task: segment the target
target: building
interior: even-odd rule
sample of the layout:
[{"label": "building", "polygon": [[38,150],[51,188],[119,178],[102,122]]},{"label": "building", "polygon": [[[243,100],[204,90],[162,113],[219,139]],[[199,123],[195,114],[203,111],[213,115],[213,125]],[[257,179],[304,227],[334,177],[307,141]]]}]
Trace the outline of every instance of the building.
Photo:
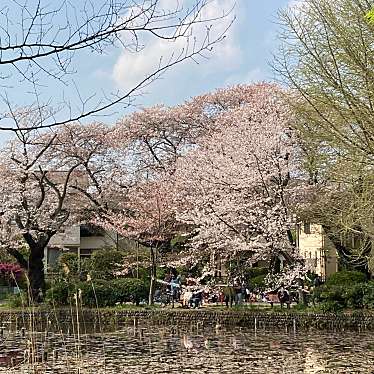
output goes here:
[{"label": "building", "polygon": [[301,256],[305,259],[306,264],[309,268],[311,272],[318,274],[323,279],[325,279],[334,273],[338,271],[338,255],[334,245],[324,232],[322,226],[318,224],[313,224],[308,222],[304,222],[297,225],[296,242],[298,248]]},{"label": "building", "polygon": [[81,258],[87,257],[91,256],[92,252],[96,250],[109,248],[113,249],[124,250],[134,249],[136,243],[120,236],[117,233],[104,230],[96,226],[90,225],[81,225],[77,224],[66,228],[64,232],[58,233],[53,236],[45,250],[45,269],[47,270],[56,264],[59,257],[63,252],[69,252],[76,253]]}]

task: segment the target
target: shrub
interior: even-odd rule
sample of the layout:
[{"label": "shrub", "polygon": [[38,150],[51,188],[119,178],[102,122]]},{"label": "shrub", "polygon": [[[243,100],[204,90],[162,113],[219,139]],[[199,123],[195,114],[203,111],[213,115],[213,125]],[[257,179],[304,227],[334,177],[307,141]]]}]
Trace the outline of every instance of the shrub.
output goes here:
[{"label": "shrub", "polygon": [[247,272],[249,277],[251,278],[255,278],[259,276],[266,276],[268,273],[268,269],[264,267],[251,267],[253,268],[248,268]]},{"label": "shrub", "polygon": [[374,281],[371,281],[366,284],[365,285],[363,289],[363,294],[362,303],[364,307],[369,308],[374,308]]},{"label": "shrub", "polygon": [[344,308],[344,306],[337,301],[329,300],[321,304],[320,308],[323,312],[330,313],[334,313],[342,311]]},{"label": "shrub", "polygon": [[142,280],[131,278],[125,278],[108,281],[104,280],[96,280],[92,282],[78,282],[74,283],[70,282],[59,282],[57,283],[47,291],[46,299],[49,303],[59,305],[66,305],[70,303],[75,303],[74,299],[74,295],[78,296],[83,306],[92,307],[101,307],[114,306],[118,303],[131,302],[138,304],[141,300],[146,298],[148,290],[147,284]]},{"label": "shrub", "polygon": [[25,307],[27,304],[27,296],[24,292],[20,292],[19,294],[12,295],[8,297],[8,303],[10,307],[14,308],[18,308]]},{"label": "shrub", "polygon": [[49,288],[46,292],[46,301],[52,304],[61,305],[65,305],[69,304],[69,301],[71,296],[74,292],[75,291],[75,287],[74,283],[70,283],[65,281],[59,281]]},{"label": "shrub", "polygon": [[255,277],[250,280],[250,288],[253,290],[263,290],[267,287],[266,286],[265,282],[266,274],[262,274],[264,275],[259,275]]},{"label": "shrub", "polygon": [[58,275],[57,279],[61,281],[65,279],[74,280],[80,280],[83,274],[88,273],[91,267],[90,264],[90,259],[82,258],[79,259],[77,253],[63,253],[59,258],[56,266],[54,270],[57,271]]},{"label": "shrub", "polygon": [[61,272],[62,274],[66,275],[73,274],[77,274],[78,272],[79,264],[78,255],[75,253],[65,253],[61,255],[60,255],[58,259],[58,268]]},{"label": "shrub", "polygon": [[365,307],[372,307],[374,304],[374,282],[365,283],[361,281],[361,276],[352,276],[350,275],[341,279],[355,279],[359,282],[345,283],[340,279],[337,282],[334,278],[333,282],[326,282],[326,284],[320,287],[315,288],[313,292],[313,297],[314,301],[320,302],[322,308],[326,311],[334,311],[346,308],[359,309]]},{"label": "shrub", "polygon": [[116,289],[113,287],[112,282],[106,281],[97,281],[93,282],[82,282],[77,285],[77,295],[80,293],[82,305],[89,307],[101,307],[114,306],[118,301]]},{"label": "shrub", "polygon": [[331,275],[326,281],[326,285],[331,286],[349,286],[355,283],[362,283],[366,282],[366,276],[364,273],[357,271],[341,271]]},{"label": "shrub", "polygon": [[23,276],[23,271],[21,267],[19,265],[11,263],[0,263],[0,285],[11,286],[15,286],[20,281]]},{"label": "shrub", "polygon": [[128,301],[134,302],[137,304],[142,300],[147,298],[148,294],[149,287],[148,283],[143,280],[131,278],[121,278],[123,279],[118,279],[112,282],[115,289],[117,293],[117,302],[130,302]]},{"label": "shrub", "polygon": [[347,307],[356,309],[358,308],[362,308],[363,306],[363,300],[364,292],[366,284],[364,283],[358,283],[354,284],[349,287],[345,287],[343,292],[343,296],[346,302]]},{"label": "shrub", "polygon": [[91,271],[90,273],[93,279],[108,279],[106,280],[114,279],[116,271],[120,270],[120,264],[124,262],[124,253],[120,251],[108,249],[104,249],[102,250],[94,251],[90,259]]}]

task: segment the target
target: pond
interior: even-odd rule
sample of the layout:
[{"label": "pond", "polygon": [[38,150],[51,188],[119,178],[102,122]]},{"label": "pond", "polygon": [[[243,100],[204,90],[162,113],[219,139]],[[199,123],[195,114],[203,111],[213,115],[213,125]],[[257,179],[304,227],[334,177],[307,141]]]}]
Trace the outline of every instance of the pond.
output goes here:
[{"label": "pond", "polygon": [[275,330],[255,330],[242,328],[197,328],[196,326],[185,328],[140,325],[135,328],[131,326],[125,327],[116,332],[94,333],[80,335],[69,333],[24,333],[5,333],[0,339],[0,373],[15,374],[31,373],[78,374],[112,374],[129,373],[133,374],[186,373],[318,373],[374,373],[374,342],[372,333],[314,331],[306,332],[291,332]]}]

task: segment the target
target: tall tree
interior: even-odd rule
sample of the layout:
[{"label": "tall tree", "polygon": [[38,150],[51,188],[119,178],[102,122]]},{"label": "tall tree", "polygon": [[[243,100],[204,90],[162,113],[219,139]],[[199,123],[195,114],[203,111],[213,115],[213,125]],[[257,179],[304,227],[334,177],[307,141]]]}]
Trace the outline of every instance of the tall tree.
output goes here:
[{"label": "tall tree", "polygon": [[208,112],[207,121],[211,121],[210,130],[199,139],[195,148],[179,160],[175,176],[176,182],[175,186],[177,199],[181,201],[182,210],[176,215],[180,220],[196,228],[196,235],[192,241],[193,247],[199,251],[204,250],[215,251],[227,258],[243,251],[250,253],[251,263],[283,253],[293,254],[293,246],[289,230],[291,222],[288,201],[291,191],[291,174],[293,167],[293,139],[288,125],[290,114],[288,107],[282,101],[280,88],[269,84],[257,84],[250,86],[242,86],[221,90],[198,100]]},{"label": "tall tree", "polygon": [[[81,213],[94,199],[86,199],[93,194],[97,195],[96,186],[92,182],[101,171],[99,161],[106,149],[104,145],[106,128],[100,124],[93,124],[85,126],[72,124],[58,130],[40,134],[37,130],[23,131],[1,151],[0,172],[0,194],[1,198],[0,207],[1,211],[0,222],[1,227],[0,244],[1,248],[11,254],[27,272],[32,296],[37,301],[43,293],[45,288],[43,260],[46,246],[54,235],[76,220]],[[32,119],[28,112],[21,112],[18,116],[19,122],[28,122]],[[25,256],[20,249],[27,247],[29,255]]]},{"label": "tall tree", "polygon": [[140,181],[135,185],[130,188],[126,189],[126,192],[114,209],[108,211],[95,220],[94,222],[107,229],[113,230],[125,237],[133,240],[150,249],[150,260],[151,268],[149,298],[149,304],[153,304],[154,299],[156,272],[156,259],[157,251],[169,243],[171,239],[175,236],[178,228],[175,218],[173,208],[170,203],[169,192],[165,183],[161,180],[155,181]]},{"label": "tall tree", "polygon": [[[292,90],[290,104],[297,114],[295,125],[304,144],[303,150],[311,184],[317,185],[319,193],[314,195],[315,210],[309,210],[313,218],[323,224],[327,233],[340,251],[341,256],[354,263],[367,262],[370,252],[374,229],[374,219],[370,196],[373,194],[372,185],[374,158],[374,106],[374,32],[364,16],[374,5],[373,1],[363,0],[352,1],[348,0],[305,0],[299,7],[286,10],[280,14],[280,20],[283,26],[282,47],[276,58],[275,67]],[[353,248],[341,238],[348,235],[358,237],[363,245],[357,248]]]}]

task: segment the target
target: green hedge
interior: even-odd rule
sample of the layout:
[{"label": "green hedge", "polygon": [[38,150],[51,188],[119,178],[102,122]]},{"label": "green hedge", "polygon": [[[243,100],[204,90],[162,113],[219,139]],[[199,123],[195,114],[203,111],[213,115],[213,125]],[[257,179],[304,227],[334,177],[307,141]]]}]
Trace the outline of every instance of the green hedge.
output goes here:
[{"label": "green hedge", "polygon": [[326,285],[331,286],[349,286],[356,283],[363,283],[367,281],[366,276],[364,273],[357,271],[340,271],[333,274],[327,279],[326,284]]},{"label": "green hedge", "polygon": [[148,290],[148,285],[142,280],[131,278],[124,278],[108,281],[79,282],[75,283],[63,281],[54,284],[47,292],[46,299],[49,303],[57,305],[68,305],[75,302],[75,297],[78,297],[79,303],[88,307],[98,307],[114,306],[120,303],[129,302],[133,302],[137,304],[142,300],[147,298]]},{"label": "green hedge", "polygon": [[320,304],[321,309],[326,312],[334,312],[348,308],[351,309],[374,308],[374,281],[365,282],[359,272],[341,272],[344,273],[357,273],[355,274],[345,274],[334,277],[324,284],[313,291],[313,299]]}]

